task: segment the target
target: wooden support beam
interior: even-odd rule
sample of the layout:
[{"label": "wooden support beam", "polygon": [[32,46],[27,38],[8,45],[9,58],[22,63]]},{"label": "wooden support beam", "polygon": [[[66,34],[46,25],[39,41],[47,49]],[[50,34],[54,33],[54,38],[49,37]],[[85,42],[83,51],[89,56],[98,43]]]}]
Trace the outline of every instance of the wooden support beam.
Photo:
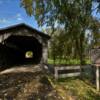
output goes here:
[{"label": "wooden support beam", "polygon": [[56,81],[58,78],[58,70],[55,66],[55,74],[54,72],[55,76],[54,74]]},{"label": "wooden support beam", "polygon": [[99,66],[96,66],[96,88],[98,92],[100,88],[99,75]]}]

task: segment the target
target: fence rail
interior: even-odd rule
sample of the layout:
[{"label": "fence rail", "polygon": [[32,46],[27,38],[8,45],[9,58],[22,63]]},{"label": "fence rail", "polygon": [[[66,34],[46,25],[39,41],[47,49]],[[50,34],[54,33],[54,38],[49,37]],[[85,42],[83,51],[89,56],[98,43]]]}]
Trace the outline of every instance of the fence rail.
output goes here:
[{"label": "fence rail", "polygon": [[[69,77],[73,77],[80,76],[81,70],[80,66],[67,66],[69,67],[62,66],[58,67],[56,66],[54,70],[54,75],[55,79],[64,78]],[[59,70],[61,72],[62,70],[63,73],[59,73]],[[63,72],[63,71],[64,71],[65,72]]]}]

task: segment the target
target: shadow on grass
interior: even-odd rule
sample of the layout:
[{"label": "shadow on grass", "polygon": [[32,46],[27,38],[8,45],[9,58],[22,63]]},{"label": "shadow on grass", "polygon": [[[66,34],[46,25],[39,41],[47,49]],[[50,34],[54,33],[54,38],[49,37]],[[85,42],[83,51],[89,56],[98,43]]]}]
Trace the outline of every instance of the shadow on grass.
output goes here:
[{"label": "shadow on grass", "polygon": [[68,93],[72,96],[76,96],[78,98],[76,99],[83,100],[100,100],[100,93],[96,91],[96,89],[92,86],[94,85],[90,85],[85,82],[79,78],[68,78],[64,79],[60,79],[55,83],[59,86],[62,86],[66,89],[66,93]]}]

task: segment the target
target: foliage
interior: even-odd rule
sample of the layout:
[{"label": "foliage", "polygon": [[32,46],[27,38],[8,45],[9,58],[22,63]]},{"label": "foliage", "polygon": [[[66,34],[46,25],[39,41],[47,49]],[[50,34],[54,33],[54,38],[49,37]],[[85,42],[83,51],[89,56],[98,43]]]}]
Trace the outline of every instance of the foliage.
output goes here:
[{"label": "foliage", "polygon": [[25,54],[25,58],[33,58],[33,52],[31,51],[27,51]]},{"label": "foliage", "polygon": [[[78,60],[80,59],[78,44],[76,41],[77,41],[76,39],[78,38],[74,39],[75,38],[71,39],[69,36],[68,38],[68,34],[70,34],[71,33],[67,33],[63,28],[57,27],[56,30],[52,36],[52,38],[50,42],[49,53],[49,57],[51,60],[52,58],[55,64],[56,60],[60,63],[64,61],[65,62],[71,62],[69,61],[73,59],[74,61],[75,59]],[[85,60],[88,55],[88,53],[86,56],[86,49],[88,49],[88,40],[85,36],[84,40],[85,44],[84,42],[85,46],[84,44],[85,51],[83,52],[85,52],[84,59],[84,63],[85,65]],[[81,61],[78,61],[78,65],[80,62]],[[49,32],[51,31],[46,30]]]},{"label": "foliage", "polygon": [[92,14],[92,2],[95,0],[21,0],[21,4],[23,8],[24,7],[28,15],[29,14],[30,16],[34,15],[34,16],[37,21],[39,26],[44,26],[42,25],[50,26],[53,33],[55,30],[55,25],[60,26],[60,27],[63,26],[63,32],[60,31],[62,30],[57,30],[61,32],[59,33],[56,32],[57,36],[55,34],[54,37],[55,41],[53,42],[52,43],[53,60],[57,56],[61,57],[64,55],[67,57],[66,55],[70,55],[70,57],[73,50],[74,52],[74,54],[78,55],[78,56],[80,59],[80,63],[83,64],[84,64],[85,52],[88,46],[87,47],[87,43],[85,35],[86,30],[87,30],[94,27],[91,27],[92,19],[91,12]]},{"label": "foliage", "polygon": [[26,12],[30,15],[34,15],[36,19],[37,20],[39,25],[47,24],[47,25],[51,26],[55,24],[55,21],[57,21],[57,23],[62,24],[67,28],[68,24],[71,26],[70,24],[73,24],[70,22],[74,22],[74,24],[73,25],[77,27],[79,26],[78,23],[80,19],[81,23],[85,22],[84,23],[84,26],[89,20],[87,19],[91,12],[91,7],[92,3],[90,2],[93,0],[62,0],[64,1],[60,0],[21,0],[22,7],[23,6],[26,10]]},{"label": "foliage", "polygon": [[97,19],[93,18],[95,19],[92,19],[91,29],[93,34],[92,33],[93,37],[93,42],[94,46],[99,46],[100,44],[99,40],[100,42],[100,23]]},{"label": "foliage", "polygon": [[100,0],[92,0],[97,3],[97,7],[96,8],[97,12],[99,12],[100,14]]}]

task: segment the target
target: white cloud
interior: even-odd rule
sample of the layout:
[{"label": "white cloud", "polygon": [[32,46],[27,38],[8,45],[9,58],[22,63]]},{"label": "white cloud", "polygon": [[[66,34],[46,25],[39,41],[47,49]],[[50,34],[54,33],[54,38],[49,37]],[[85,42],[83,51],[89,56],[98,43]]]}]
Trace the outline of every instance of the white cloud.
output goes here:
[{"label": "white cloud", "polygon": [[24,20],[21,18],[17,18],[17,20],[22,21],[20,20]]},{"label": "white cloud", "polygon": [[16,13],[16,17],[21,17],[21,14],[19,12],[17,15]]},{"label": "white cloud", "polygon": [[21,14],[19,12],[17,15],[16,13],[16,18],[18,21],[22,21],[23,19]]},{"label": "white cloud", "polygon": [[7,18],[0,18],[0,24],[7,24],[12,22],[13,21],[23,21],[23,18],[21,14],[19,13],[14,16],[11,16]]},{"label": "white cloud", "polygon": [[0,19],[0,23],[3,23],[1,24],[6,23],[9,21],[6,19]]}]

